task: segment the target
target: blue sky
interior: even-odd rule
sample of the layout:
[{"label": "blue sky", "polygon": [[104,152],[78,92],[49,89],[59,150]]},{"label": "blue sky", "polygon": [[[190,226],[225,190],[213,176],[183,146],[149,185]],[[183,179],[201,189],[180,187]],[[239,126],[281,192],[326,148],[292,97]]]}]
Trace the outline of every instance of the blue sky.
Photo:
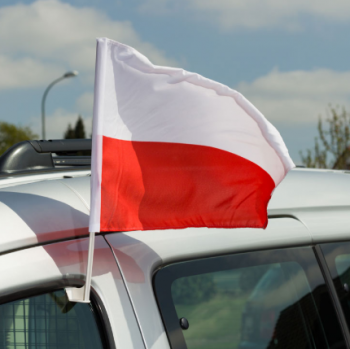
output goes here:
[{"label": "blue sky", "polygon": [[280,131],[294,160],[300,164],[299,150],[312,147],[319,115],[325,116],[327,104],[346,106],[350,111],[350,66],[348,36],[350,29],[350,3],[346,0],[335,0],[331,2],[322,0],[293,0],[177,0],[113,1],[87,0],[64,1],[54,0],[24,1],[2,0],[0,7],[0,86],[1,120],[30,126],[40,135],[40,105],[42,94],[49,83],[67,71],[74,69],[79,71],[79,76],[57,84],[49,93],[46,105],[47,121],[47,137],[60,139],[69,122],[74,123],[79,113],[85,118],[87,129],[91,129],[95,41],[96,37],[104,36],[133,46],[146,55],[154,64],[179,66],[218,81],[238,90],[251,100]]}]

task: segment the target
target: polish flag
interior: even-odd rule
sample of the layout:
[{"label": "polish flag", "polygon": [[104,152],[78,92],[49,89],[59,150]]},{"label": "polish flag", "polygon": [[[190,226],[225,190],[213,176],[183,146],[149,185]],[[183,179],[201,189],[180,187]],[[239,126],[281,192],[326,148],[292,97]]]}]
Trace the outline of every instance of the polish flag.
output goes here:
[{"label": "polish flag", "polygon": [[97,46],[92,145],[91,203],[90,232],[186,228],[191,227],[218,227],[227,228],[248,227],[265,228],[267,224],[267,206],[273,191],[294,165],[279,133],[252,104],[239,93],[222,84],[181,69],[153,65],[147,58],[131,47],[108,39],[97,39]]}]

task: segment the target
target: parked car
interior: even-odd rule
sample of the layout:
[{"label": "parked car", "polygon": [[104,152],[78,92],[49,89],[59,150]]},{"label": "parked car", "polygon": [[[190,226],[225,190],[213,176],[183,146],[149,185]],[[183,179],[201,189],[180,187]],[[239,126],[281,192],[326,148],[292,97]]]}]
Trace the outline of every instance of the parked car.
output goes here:
[{"label": "parked car", "polygon": [[350,348],[350,177],[347,171],[296,169],[290,172],[274,193],[268,209],[269,221],[267,229],[221,229],[191,228],[179,230],[168,230],[100,233],[96,234],[91,296],[90,303],[75,303],[68,300],[65,288],[83,286],[87,262],[90,185],[89,158],[70,156],[75,152],[91,149],[91,141],[33,141],[17,144],[0,158],[0,348],[90,348],[181,349],[185,348],[244,349],[281,348],[285,349],[320,348]]}]

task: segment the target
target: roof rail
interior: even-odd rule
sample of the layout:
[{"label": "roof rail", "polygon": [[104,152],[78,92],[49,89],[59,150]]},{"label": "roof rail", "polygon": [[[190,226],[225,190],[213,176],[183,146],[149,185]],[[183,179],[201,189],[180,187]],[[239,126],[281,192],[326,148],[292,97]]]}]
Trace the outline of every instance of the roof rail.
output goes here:
[{"label": "roof rail", "polygon": [[[81,168],[90,167],[91,163],[90,156],[71,156],[84,151],[91,151],[91,139],[66,139],[64,140],[36,140],[24,141],[16,144],[7,150],[0,158],[0,174],[12,174],[37,170],[50,170],[57,169],[58,166],[65,167],[79,166]],[[56,154],[58,156],[53,156],[52,154]]]}]

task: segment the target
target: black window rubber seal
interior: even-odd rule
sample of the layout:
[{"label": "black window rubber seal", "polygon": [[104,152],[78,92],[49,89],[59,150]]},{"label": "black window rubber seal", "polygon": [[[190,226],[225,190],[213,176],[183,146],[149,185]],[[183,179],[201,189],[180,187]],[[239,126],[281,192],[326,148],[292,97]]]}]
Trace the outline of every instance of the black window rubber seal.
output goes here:
[{"label": "black window rubber seal", "polygon": [[[81,287],[85,285],[85,281],[77,278],[70,278],[72,279],[57,280],[41,283],[10,293],[1,295],[0,298],[0,305],[10,302],[22,299],[38,296],[63,289],[67,287]],[[96,319],[96,325],[100,334],[103,348],[110,349],[116,349],[116,347],[112,330],[105,306],[95,289],[91,286],[90,298],[93,314]]]},{"label": "black window rubber seal", "polygon": [[313,249],[323,275],[330,295],[332,300],[333,305],[336,311],[341,328],[346,342],[347,348],[350,348],[350,333],[346,321],[342,308],[341,304],[338,297],[327,263],[320,245],[315,245]]}]

